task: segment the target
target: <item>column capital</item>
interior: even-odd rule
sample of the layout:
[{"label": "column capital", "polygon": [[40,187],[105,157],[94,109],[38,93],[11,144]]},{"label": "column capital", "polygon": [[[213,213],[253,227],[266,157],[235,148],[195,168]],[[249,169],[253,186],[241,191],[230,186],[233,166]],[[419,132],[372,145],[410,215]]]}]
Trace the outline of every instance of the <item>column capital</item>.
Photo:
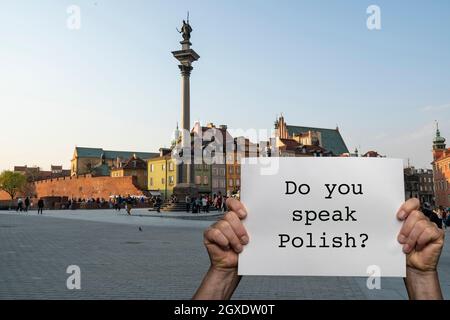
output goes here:
[{"label": "column capital", "polygon": [[178,66],[181,72],[182,76],[186,76],[189,77],[191,72],[193,69],[193,67],[191,66],[181,64]]}]

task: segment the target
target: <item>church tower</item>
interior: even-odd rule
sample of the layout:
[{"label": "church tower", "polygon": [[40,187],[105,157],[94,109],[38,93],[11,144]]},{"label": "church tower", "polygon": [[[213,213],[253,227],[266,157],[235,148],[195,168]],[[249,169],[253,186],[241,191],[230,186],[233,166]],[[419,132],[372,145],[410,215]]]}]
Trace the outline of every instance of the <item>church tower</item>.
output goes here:
[{"label": "church tower", "polygon": [[284,120],[284,117],[281,113],[281,116],[275,121],[276,137],[280,139],[288,139],[289,137],[289,136],[286,124]]},{"label": "church tower", "polygon": [[446,139],[443,137],[441,137],[439,128],[438,123],[437,121],[436,124],[436,134],[433,140],[433,159],[435,160],[441,157],[441,156],[445,150],[446,146],[445,141],[446,143]]}]

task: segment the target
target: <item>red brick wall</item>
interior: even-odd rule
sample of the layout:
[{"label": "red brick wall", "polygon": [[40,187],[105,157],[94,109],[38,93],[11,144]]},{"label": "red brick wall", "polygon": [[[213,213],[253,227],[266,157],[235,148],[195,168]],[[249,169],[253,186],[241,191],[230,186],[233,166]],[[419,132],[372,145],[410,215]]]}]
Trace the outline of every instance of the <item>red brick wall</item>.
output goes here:
[{"label": "red brick wall", "polygon": [[69,177],[50,180],[39,181],[34,183],[35,194],[37,197],[62,196],[66,196],[70,198],[103,198],[107,200],[110,195],[143,195],[142,191],[136,187],[133,177],[97,177],[84,176],[80,177]]},{"label": "red brick wall", "polygon": [[0,190],[0,200],[9,200],[12,198],[9,195],[9,194],[2,190]]}]

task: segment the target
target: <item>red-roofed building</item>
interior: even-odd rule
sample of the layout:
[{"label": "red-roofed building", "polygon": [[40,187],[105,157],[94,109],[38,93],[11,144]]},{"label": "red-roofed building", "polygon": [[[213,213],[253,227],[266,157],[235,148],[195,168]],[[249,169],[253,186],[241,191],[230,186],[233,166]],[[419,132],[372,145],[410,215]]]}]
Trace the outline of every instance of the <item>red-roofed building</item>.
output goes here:
[{"label": "red-roofed building", "polygon": [[433,141],[433,175],[435,196],[435,200],[436,206],[440,206],[446,208],[450,208],[450,148],[446,148],[445,138],[440,136],[440,132],[438,126],[436,130],[436,135]]}]

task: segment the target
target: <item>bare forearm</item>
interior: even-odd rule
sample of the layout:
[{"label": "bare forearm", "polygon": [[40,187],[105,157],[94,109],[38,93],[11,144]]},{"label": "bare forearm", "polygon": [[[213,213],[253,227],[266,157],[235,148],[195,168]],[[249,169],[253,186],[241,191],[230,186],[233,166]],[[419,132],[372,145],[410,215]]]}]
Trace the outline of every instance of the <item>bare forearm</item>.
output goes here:
[{"label": "bare forearm", "polygon": [[208,271],[203,280],[200,286],[197,291],[193,297],[194,300],[226,300],[230,299],[233,293],[240,281],[241,277],[237,275],[237,270],[227,271],[229,270],[218,270],[211,267]]},{"label": "bare forearm", "polygon": [[423,272],[407,268],[407,277],[404,279],[408,294],[409,298],[412,300],[439,300],[443,299],[438,277],[437,271],[433,271]]}]

